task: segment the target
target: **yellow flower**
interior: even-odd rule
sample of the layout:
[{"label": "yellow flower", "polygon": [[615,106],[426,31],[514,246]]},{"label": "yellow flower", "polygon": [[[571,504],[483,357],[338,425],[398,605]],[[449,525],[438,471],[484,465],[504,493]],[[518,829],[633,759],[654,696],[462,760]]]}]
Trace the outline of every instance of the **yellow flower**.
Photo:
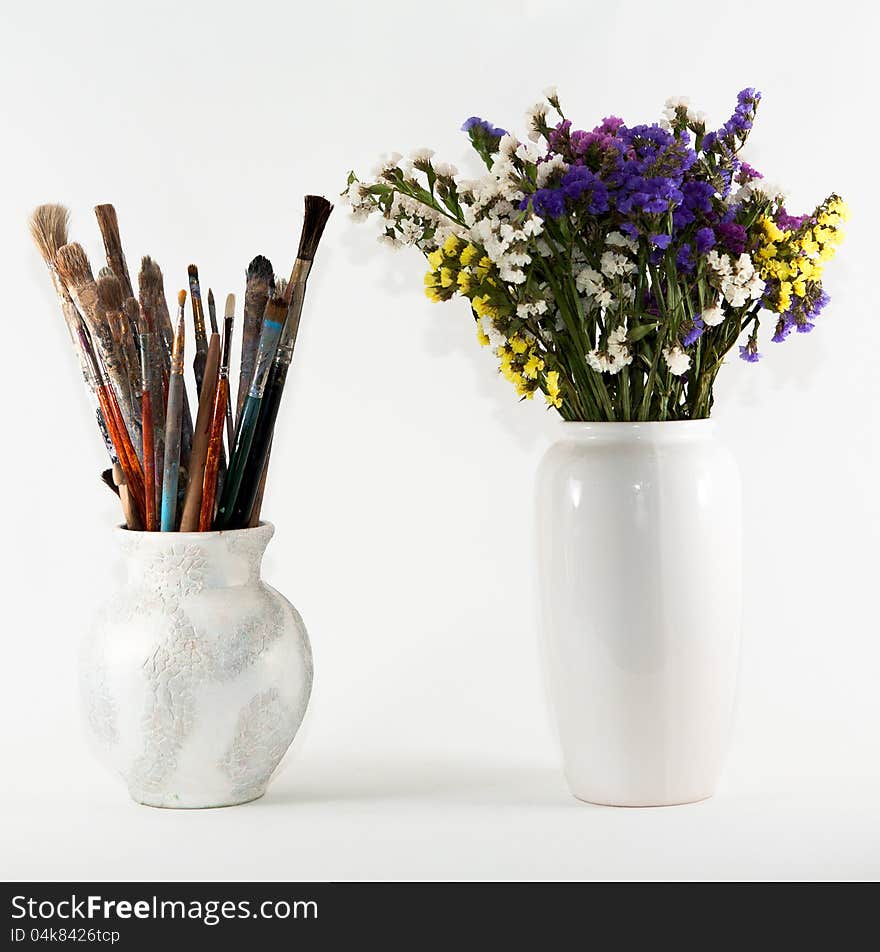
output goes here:
[{"label": "yellow flower", "polygon": [[455,278],[450,268],[446,267],[442,267],[440,270],[440,283],[442,287],[447,288],[452,286],[455,282]]},{"label": "yellow flower", "polygon": [[556,371],[550,371],[545,376],[545,382],[547,390],[545,397],[548,404],[557,408],[561,408],[562,402],[561,394],[559,384],[559,373]]},{"label": "yellow flower", "polygon": [[468,296],[473,289],[473,278],[467,271],[460,271],[457,278],[457,282],[462,293]]},{"label": "yellow flower", "polygon": [[523,368],[523,374],[530,379],[536,379],[539,371],[543,369],[545,362],[534,353],[531,353]]},{"label": "yellow flower", "polygon": [[490,345],[490,340],[480,320],[476,320],[477,339],[479,344],[483,347]]},{"label": "yellow flower", "polygon": [[514,354],[525,354],[528,348],[528,344],[525,339],[518,335],[515,335],[509,339],[509,344]]},{"label": "yellow flower", "polygon": [[458,250],[461,244],[460,240],[454,235],[449,235],[443,246],[443,252],[449,257],[453,257],[457,256]]},{"label": "yellow flower", "polygon": [[427,260],[432,270],[438,270],[443,262],[443,255],[442,250],[438,249],[427,255]]},{"label": "yellow flower", "polygon": [[461,264],[467,268],[479,254],[479,250],[475,245],[468,243],[462,251],[460,257]]}]

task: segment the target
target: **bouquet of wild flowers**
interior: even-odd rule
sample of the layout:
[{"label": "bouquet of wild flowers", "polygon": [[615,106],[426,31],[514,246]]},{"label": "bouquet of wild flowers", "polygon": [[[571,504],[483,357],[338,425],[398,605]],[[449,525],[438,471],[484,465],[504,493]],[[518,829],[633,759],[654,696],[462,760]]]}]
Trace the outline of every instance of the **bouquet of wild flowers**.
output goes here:
[{"label": "bouquet of wild flowers", "polygon": [[781,193],[738,156],[754,120],[760,93],[748,88],[740,93],[735,113],[718,131],[707,131],[705,116],[692,110],[685,99],[668,101],[661,124],[630,126],[611,116],[589,132],[572,128],[553,89],[528,113],[529,135],[525,142],[475,116],[462,125],[489,173],[471,182],[459,178],[454,166],[434,161],[431,150],[417,150],[406,164],[396,153],[380,165],[371,183],[349,174],[347,194],[357,221],[378,212],[382,226],[380,240],[390,246],[415,245],[427,258],[426,292],[432,300],[445,301],[459,294],[468,299],[475,317],[479,342],[494,349],[501,370],[524,399],[540,390],[566,420],[671,420],[705,418],[712,408],[714,381],[726,354],[739,342],[740,357],[757,363],[761,315],[771,314],[774,342],[786,340],[791,331],[808,332],[828,300],[821,283],[823,263],[835,253],[847,213],[844,202],[834,193],[809,215],[789,216]]}]

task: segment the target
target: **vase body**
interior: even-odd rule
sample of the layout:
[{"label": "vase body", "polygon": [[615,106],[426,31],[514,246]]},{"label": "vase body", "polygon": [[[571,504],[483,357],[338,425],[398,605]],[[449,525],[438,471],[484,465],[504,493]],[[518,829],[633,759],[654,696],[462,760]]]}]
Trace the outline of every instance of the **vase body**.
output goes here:
[{"label": "vase body", "polygon": [[232,805],[259,798],[300,726],[310,695],[312,679],[311,651],[305,628],[293,605],[259,578],[263,553],[275,530],[270,524],[247,529],[206,533],[116,532],[128,577],[102,608],[84,642],[81,658],[81,687],[88,729],[101,754],[124,779],[134,800],[156,807],[202,808]]},{"label": "vase body", "polygon": [[662,423],[567,423],[540,465],[537,482],[539,577],[550,681],[569,787],[576,798],[597,803],[625,806],[657,806],[699,801],[712,795],[720,774],[731,724],[738,668],[741,604],[741,494],[738,468],[731,454],[717,440],[711,420]]}]

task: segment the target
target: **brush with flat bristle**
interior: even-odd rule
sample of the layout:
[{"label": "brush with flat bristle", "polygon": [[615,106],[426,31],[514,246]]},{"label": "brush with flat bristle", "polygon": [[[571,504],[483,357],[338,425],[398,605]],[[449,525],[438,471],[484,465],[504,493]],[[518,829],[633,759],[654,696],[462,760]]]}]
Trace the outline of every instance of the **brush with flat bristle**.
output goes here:
[{"label": "brush with flat bristle", "polygon": [[83,378],[88,390],[101,437],[112,463],[117,462],[116,452],[109,435],[108,426],[90,381],[88,356],[82,352],[78,331],[81,321],[77,308],[59,275],[55,263],[55,256],[60,247],[67,244],[69,213],[65,207],[57,204],[45,204],[36,208],[29,219],[29,229],[35,244],[49,271],[71,342],[77,357]]},{"label": "brush with flat bristle", "polygon": [[156,531],[159,527],[158,516],[161,506],[165,436],[165,405],[160,348],[156,345],[154,323],[150,306],[141,305],[138,319],[142,381],[142,425],[144,476],[146,493],[145,506],[145,528],[149,531]]},{"label": "brush with flat bristle", "polygon": [[[142,260],[139,283],[141,303],[149,306],[153,320],[157,347],[160,359],[159,365],[163,386],[167,391],[174,334],[164,289],[164,278],[158,265],[150,256],[145,256]],[[187,469],[191,452],[193,429],[192,418],[186,388],[184,383],[182,426],[181,435],[181,466]],[[159,474],[163,469],[160,464]]]},{"label": "brush with flat bristle", "polygon": [[125,425],[131,440],[140,445],[140,431],[138,418],[133,409],[128,379],[121,353],[117,349],[106,313],[98,298],[97,287],[87,256],[82,246],[74,242],[63,246],[57,250],[55,262],[60,276],[84,320],[103,367],[114,388]]},{"label": "brush with flat bristle", "polygon": [[209,286],[207,299],[210,329],[211,334],[218,333],[218,326],[216,314],[216,307],[212,289]]},{"label": "brush with flat bristle", "polygon": [[258,498],[262,501],[261,486],[265,487],[265,476],[277,416],[298,333],[308,279],[319,243],[333,206],[323,197],[310,195],[305,197],[305,213],[298,255],[288,284],[284,291],[284,299],[289,305],[284,325],[268,375],[248,456],[234,507],[228,524],[229,528],[244,528],[253,521]]},{"label": "brush with flat bristle", "polygon": [[269,298],[273,290],[273,268],[271,262],[262,255],[256,255],[249,264],[246,274],[246,283],[242,327],[242,337],[238,385],[235,415],[236,424],[240,419],[243,404],[247,395],[253,376],[263,316]]},{"label": "brush with flat bristle", "polygon": [[133,297],[134,294],[121,241],[116,211],[112,204],[101,204],[94,208],[103,240],[107,264],[118,279],[122,288],[123,297]]},{"label": "brush with flat bristle", "polygon": [[110,268],[101,268],[97,281],[98,298],[110,326],[115,346],[121,354],[129,387],[129,398],[135,417],[140,420],[141,377],[136,326],[132,327],[125,306],[122,283]]},{"label": "brush with flat bristle", "polygon": [[196,382],[197,397],[200,395],[204,376],[208,344],[205,322],[200,289],[198,267],[191,263],[188,267],[188,273],[194,328],[195,354],[193,361],[193,366]]},{"label": "brush with flat bristle", "polygon": [[235,431],[234,446],[230,453],[229,464],[216,515],[215,529],[232,528],[231,520],[247,462],[256,423],[268,375],[289,306],[282,297],[274,296],[267,303],[261,330],[255,369],[251,385],[243,406],[241,416]]},{"label": "brush with flat bristle", "polygon": [[177,527],[178,491],[179,481],[183,388],[185,321],[184,308],[186,297],[186,290],[180,290],[178,298],[178,318],[173,347],[169,380],[166,416],[165,450],[163,469],[163,484],[160,527],[163,532],[174,531]]},{"label": "brush with flat bristle", "polygon": [[228,320],[224,322],[224,332],[216,388],[210,422],[209,435],[203,482],[199,521],[199,531],[205,532],[211,530],[215,516],[215,508],[218,486],[219,464],[222,451],[224,421],[229,403],[229,370],[232,336],[232,324]]}]

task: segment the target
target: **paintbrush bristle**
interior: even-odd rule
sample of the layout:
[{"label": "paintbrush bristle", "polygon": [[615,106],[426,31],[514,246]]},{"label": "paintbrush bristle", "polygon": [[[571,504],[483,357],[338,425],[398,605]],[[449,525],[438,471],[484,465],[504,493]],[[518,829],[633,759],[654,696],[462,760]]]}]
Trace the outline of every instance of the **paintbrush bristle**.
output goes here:
[{"label": "paintbrush bristle", "polygon": [[234,316],[236,298],[234,294],[230,292],[227,296],[225,304],[225,310],[224,315],[226,319]]},{"label": "paintbrush bristle", "polygon": [[308,194],[305,198],[305,206],[303,226],[297,258],[303,260],[312,260],[315,254],[329,216],[333,209],[333,205],[325,197]]},{"label": "paintbrush bristle", "polygon": [[178,303],[179,307],[183,308],[186,300],[187,293],[184,289],[180,289],[178,293]]},{"label": "paintbrush bristle", "polygon": [[188,267],[188,274],[189,276],[198,280],[198,267],[194,264],[190,264]]},{"label": "paintbrush bristle", "polygon": [[208,292],[207,299],[209,307],[214,306],[214,298],[212,289],[209,286]]},{"label": "paintbrush bristle", "polygon": [[106,311],[120,312],[123,308],[124,296],[120,280],[112,270],[107,268],[102,268],[98,275],[97,286],[98,300]]},{"label": "paintbrush bristle", "polygon": [[44,261],[51,267],[55,267],[55,257],[59,248],[67,244],[69,217],[69,211],[64,206],[57,204],[45,204],[37,207],[32,214],[29,220],[29,228],[33,239]]},{"label": "paintbrush bristle", "polygon": [[149,304],[152,295],[164,292],[163,275],[157,263],[150,256],[143,256],[141,264],[141,268],[138,277],[139,292],[142,302],[146,300]]},{"label": "paintbrush bristle", "polygon": [[246,276],[248,282],[257,281],[264,281],[267,285],[272,283],[274,271],[271,263],[264,255],[257,255],[252,260],[248,266]]},{"label": "paintbrush bristle", "polygon": [[274,295],[280,298],[281,297],[285,296],[285,294],[288,283],[287,279],[279,276],[275,278],[274,291]]},{"label": "paintbrush bristle", "polygon": [[94,283],[94,276],[87,255],[79,243],[74,242],[61,246],[58,250],[55,257],[55,265],[64,283],[69,287],[79,288],[84,285]]}]

